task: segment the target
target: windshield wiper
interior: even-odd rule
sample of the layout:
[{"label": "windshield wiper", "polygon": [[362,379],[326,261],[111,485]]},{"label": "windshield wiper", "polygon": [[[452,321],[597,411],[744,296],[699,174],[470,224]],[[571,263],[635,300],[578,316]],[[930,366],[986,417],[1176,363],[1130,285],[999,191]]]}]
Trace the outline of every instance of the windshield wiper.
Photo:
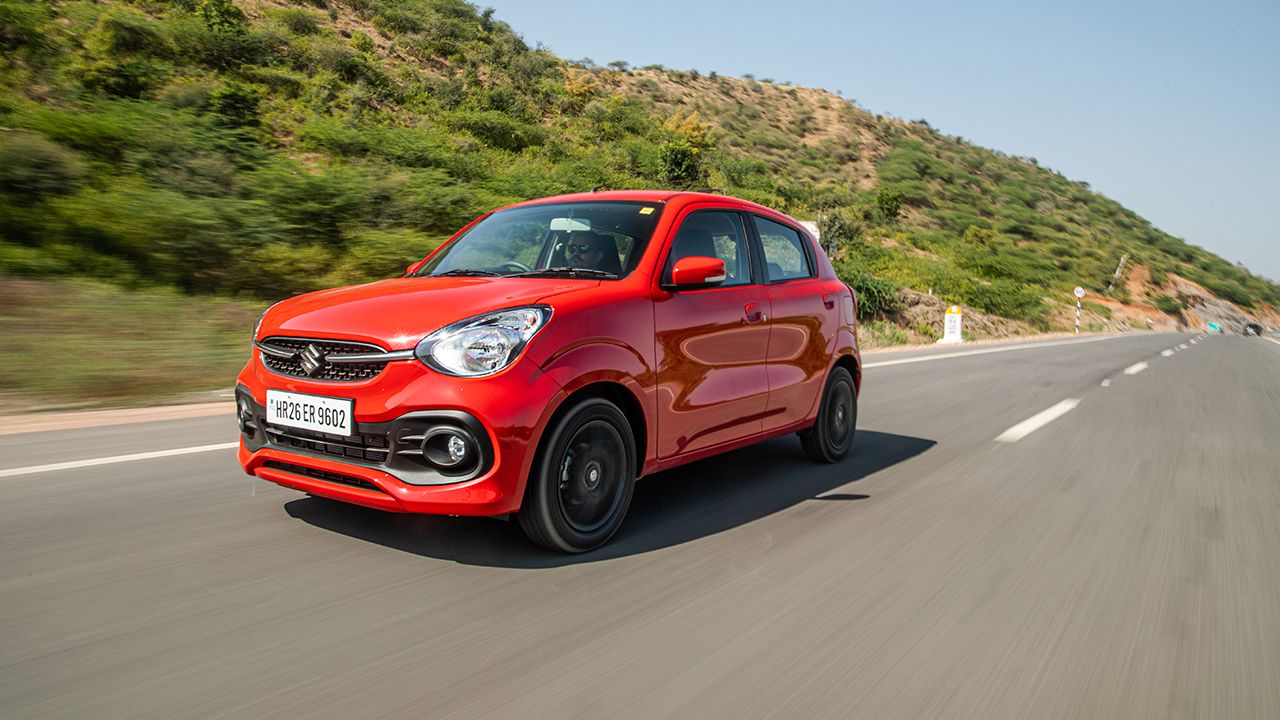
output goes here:
[{"label": "windshield wiper", "polygon": [[502,273],[482,269],[468,268],[458,268],[426,276],[429,277],[463,276],[501,277]]},{"label": "windshield wiper", "polygon": [[618,275],[614,273],[591,268],[565,267],[555,267],[512,274],[506,277],[587,277],[605,279],[619,279]]}]

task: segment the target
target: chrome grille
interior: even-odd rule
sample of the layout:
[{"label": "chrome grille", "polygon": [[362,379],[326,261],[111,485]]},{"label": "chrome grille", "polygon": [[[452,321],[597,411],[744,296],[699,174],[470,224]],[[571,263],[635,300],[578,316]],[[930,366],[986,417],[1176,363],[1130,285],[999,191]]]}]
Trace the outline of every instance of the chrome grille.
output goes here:
[{"label": "chrome grille", "polygon": [[265,366],[272,371],[286,376],[333,382],[356,382],[375,378],[387,365],[386,360],[360,362],[325,363],[313,373],[308,373],[304,366],[302,353],[313,344],[322,356],[385,353],[384,349],[371,344],[348,341],[272,337],[261,341],[259,345],[283,353],[289,353],[289,356],[278,356],[261,349],[259,353]]}]

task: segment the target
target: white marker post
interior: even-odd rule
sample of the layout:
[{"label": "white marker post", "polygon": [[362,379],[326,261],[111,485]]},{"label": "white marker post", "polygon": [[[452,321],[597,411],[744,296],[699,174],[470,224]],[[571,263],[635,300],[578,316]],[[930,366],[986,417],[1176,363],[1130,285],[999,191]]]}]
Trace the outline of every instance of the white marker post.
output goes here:
[{"label": "white marker post", "polygon": [[962,329],[962,313],[959,306],[953,305],[947,309],[944,320],[944,337],[937,341],[940,344],[958,344],[963,342]]},{"label": "white marker post", "polygon": [[1083,287],[1078,286],[1074,288],[1073,293],[1076,299],[1075,333],[1078,335],[1080,330],[1081,306],[1081,301],[1086,293]]}]

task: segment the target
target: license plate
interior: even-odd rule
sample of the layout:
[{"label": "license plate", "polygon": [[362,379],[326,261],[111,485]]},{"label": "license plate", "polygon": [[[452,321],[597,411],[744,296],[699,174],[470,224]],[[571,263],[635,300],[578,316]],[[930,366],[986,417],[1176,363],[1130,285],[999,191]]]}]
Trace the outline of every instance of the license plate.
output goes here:
[{"label": "license plate", "polygon": [[268,389],[266,400],[266,419],[268,423],[332,434],[349,436],[353,434],[353,401],[349,399],[334,398],[287,392]]}]

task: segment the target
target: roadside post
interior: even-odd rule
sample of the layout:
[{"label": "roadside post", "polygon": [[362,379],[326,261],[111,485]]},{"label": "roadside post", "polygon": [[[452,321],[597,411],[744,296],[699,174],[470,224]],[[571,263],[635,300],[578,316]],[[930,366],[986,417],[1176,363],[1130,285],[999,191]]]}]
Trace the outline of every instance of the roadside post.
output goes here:
[{"label": "roadside post", "polygon": [[1078,336],[1080,330],[1081,308],[1081,301],[1086,293],[1083,287],[1077,285],[1074,289],[1073,293],[1076,299],[1075,332]]},{"label": "roadside post", "polygon": [[962,312],[960,307],[956,305],[952,305],[946,310],[944,321],[944,334],[942,338],[936,342],[940,344],[958,344],[963,342],[962,329]]}]

